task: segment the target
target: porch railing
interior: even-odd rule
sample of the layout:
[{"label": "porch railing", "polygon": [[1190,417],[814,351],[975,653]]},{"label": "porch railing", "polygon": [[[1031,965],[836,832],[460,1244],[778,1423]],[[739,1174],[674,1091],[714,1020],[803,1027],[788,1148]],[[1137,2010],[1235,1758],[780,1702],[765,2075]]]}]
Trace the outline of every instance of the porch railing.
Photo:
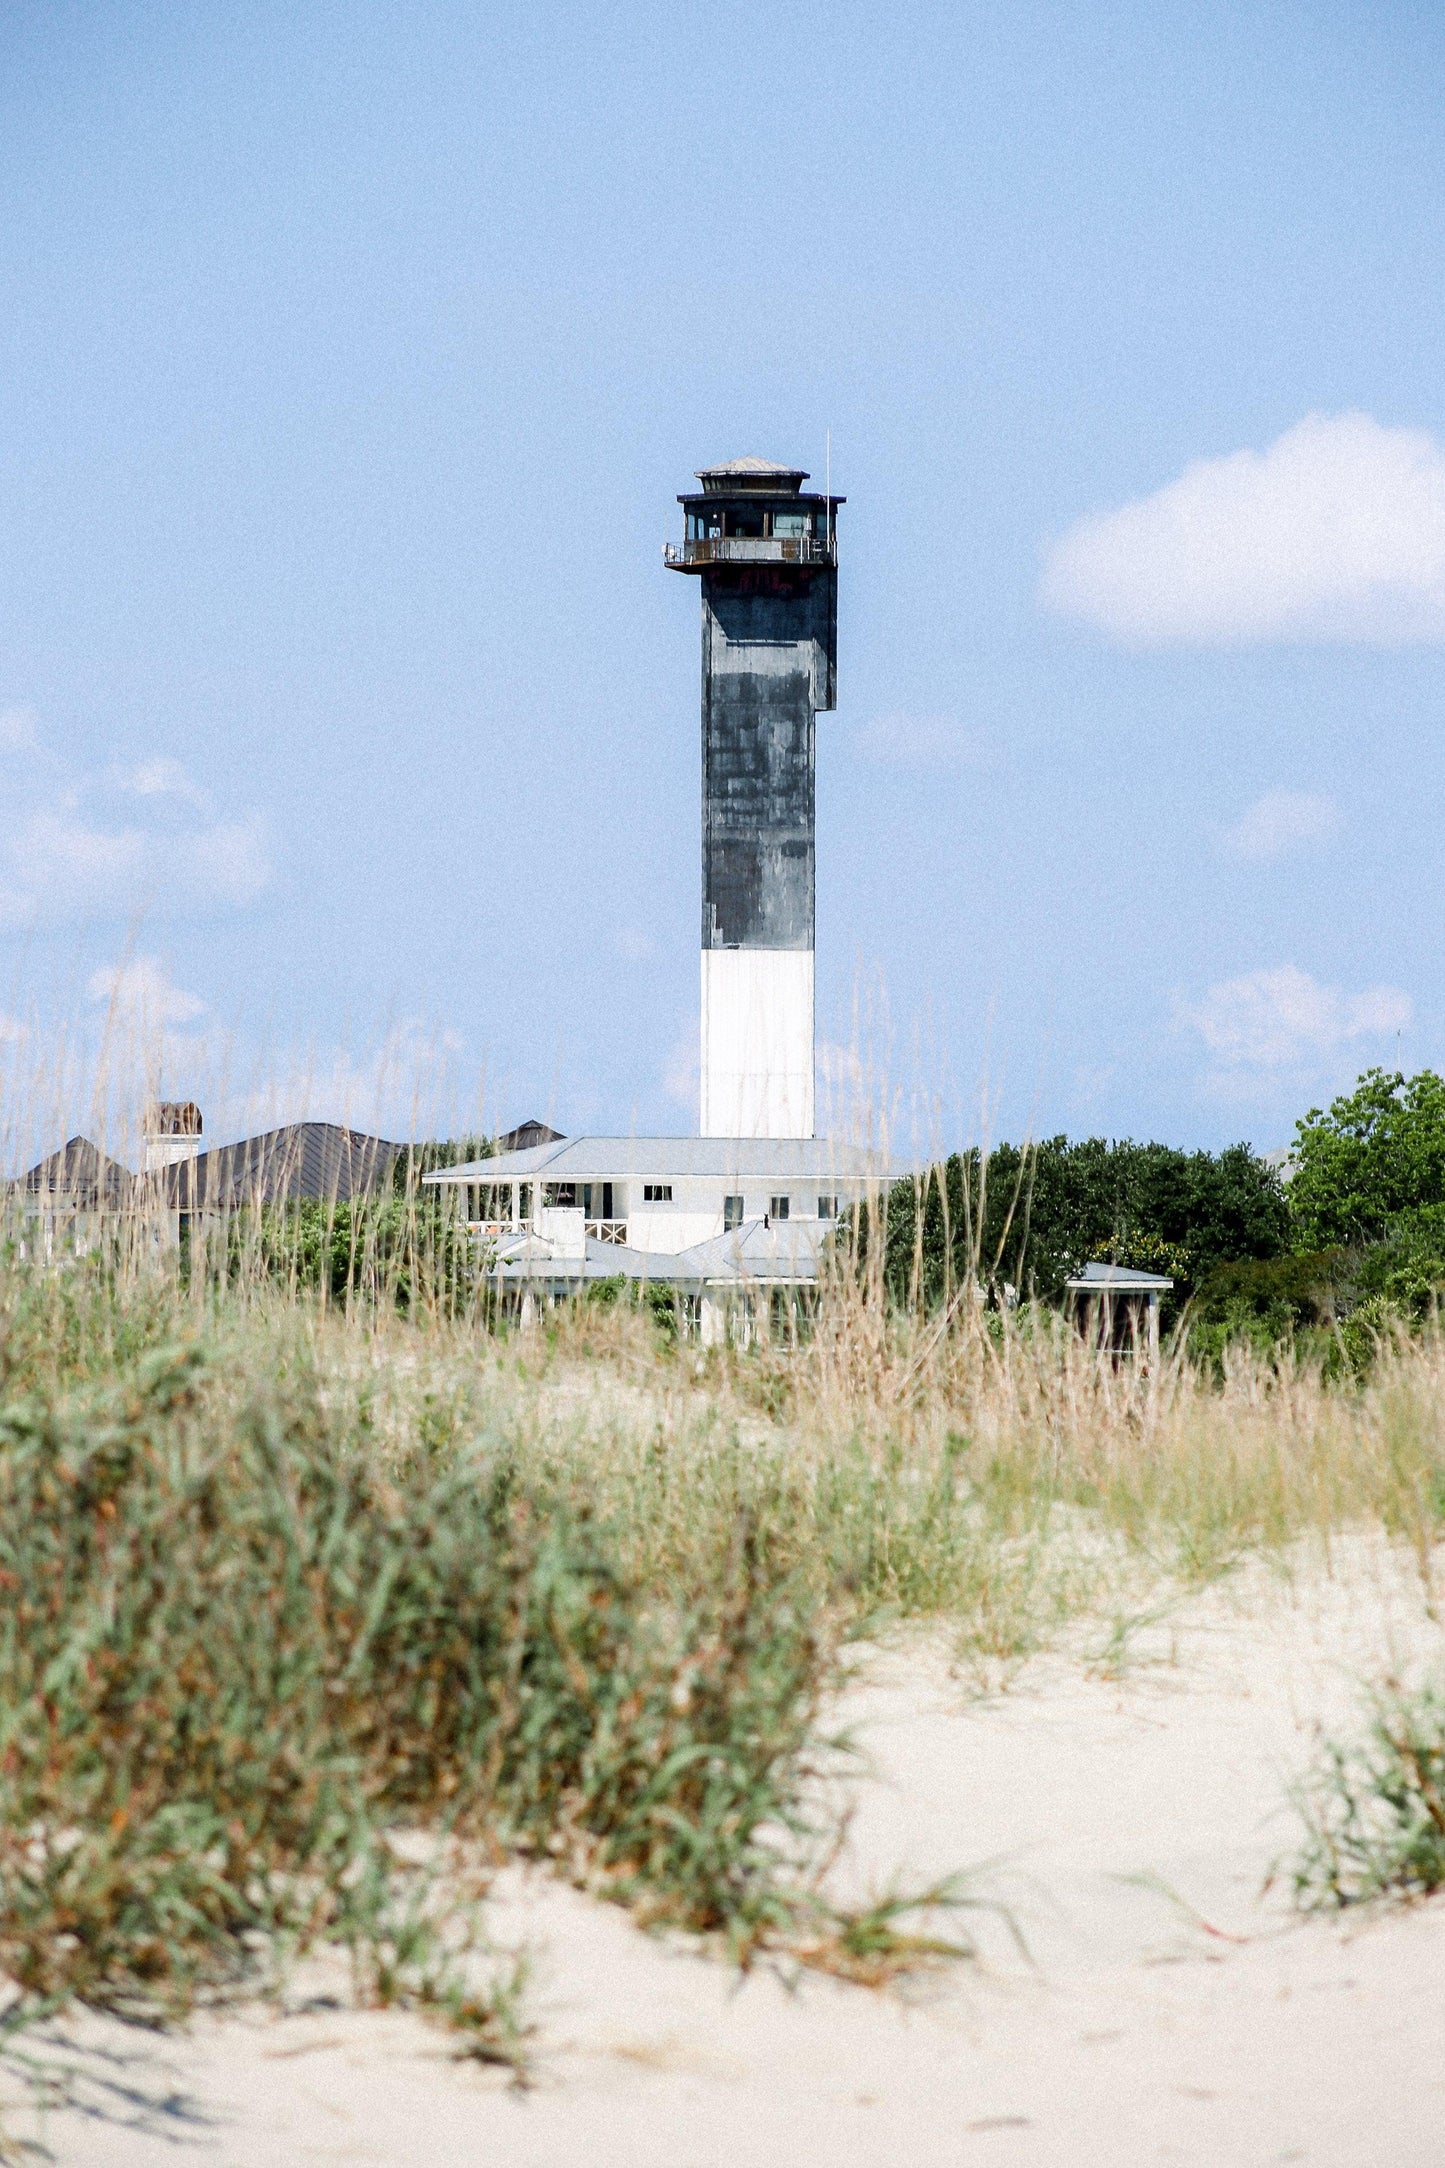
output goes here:
[{"label": "porch railing", "polygon": [[833,547],[830,540],[804,536],[740,537],[702,537],[664,546],[666,566],[676,569],[690,569],[717,564],[827,564],[833,561]]}]

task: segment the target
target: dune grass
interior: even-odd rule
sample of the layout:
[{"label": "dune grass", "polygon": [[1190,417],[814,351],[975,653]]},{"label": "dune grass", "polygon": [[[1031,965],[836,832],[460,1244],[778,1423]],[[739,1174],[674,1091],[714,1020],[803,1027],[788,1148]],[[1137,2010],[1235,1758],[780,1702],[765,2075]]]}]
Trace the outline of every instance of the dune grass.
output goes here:
[{"label": "dune grass", "polygon": [[519,1439],[502,1419],[449,1448],[423,1425],[380,1451],[329,1407],[313,1348],[263,1331],[239,1345],[160,1344],[116,1380],[9,1394],[0,1424],[0,1964],[39,2007],[79,1997],[127,2015],[177,2015],[205,1995],[263,1982],[265,1970],[321,1938],[348,1944],[371,1992],[437,2001],[444,1939],[428,1932],[427,1891],[405,1865],[406,1835],[444,1839],[482,1868],[515,1851],[544,1858],[682,1928],[725,1934],[737,1951],[788,1933],[805,1895],[791,1879],[805,1828],[799,1797],[831,1643],[825,1611],[799,1594],[743,1515],[707,1582],[662,1593],[629,1573],[603,1516],[530,1483]]},{"label": "dune grass", "polygon": [[[0,1965],[34,2009],[71,1999],[159,2021],[218,1995],[275,1984],[291,1957],[322,1942],[349,1947],[363,1992],[443,2010],[503,2060],[520,2056],[515,1977],[480,1993],[466,1964],[488,1875],[504,1858],[526,1856],[631,1905],[641,1919],[713,1937],[744,1963],[768,1948],[861,1980],[969,1947],[892,1893],[850,1914],[827,1900],[826,1716],[849,1639],[909,1619],[940,1620],[969,1664],[1004,1671],[1077,1619],[1127,1614],[1131,1593],[1370,1524],[1414,1546],[1427,1586],[1445,1504],[1445,1345],[1436,1333],[1386,1346],[1363,1383],[1241,1351],[1219,1378],[1174,1355],[1150,1378],[1110,1366],[1049,1315],[996,1316],[961,1297],[941,1317],[899,1317],[857,1281],[838,1281],[802,1347],[703,1350],[660,1331],[646,1312],[575,1303],[524,1335],[455,1300],[355,1298],[264,1274],[177,1272],[174,1258],[140,1244],[50,1266],[0,1258]],[[964,1901],[953,1885],[919,1898],[939,1916]]]},{"label": "dune grass", "polygon": [[1309,1910],[1341,1909],[1358,1904],[1396,1902],[1432,1895],[1445,1887],[1445,1692],[1437,1680],[1411,1690],[1391,1682],[1375,1694],[1367,1731],[1357,1740],[1327,1742],[1316,1766],[1296,1795],[1306,1838],[1287,1868],[1297,1901]]}]

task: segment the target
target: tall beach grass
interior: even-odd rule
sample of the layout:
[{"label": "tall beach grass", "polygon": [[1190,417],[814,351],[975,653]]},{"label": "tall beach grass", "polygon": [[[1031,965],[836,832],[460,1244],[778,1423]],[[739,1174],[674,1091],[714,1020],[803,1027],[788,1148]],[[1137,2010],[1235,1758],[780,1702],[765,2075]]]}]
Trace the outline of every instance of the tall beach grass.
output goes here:
[{"label": "tall beach grass", "polygon": [[366,1992],[445,2007],[496,2053],[508,2052],[506,2005],[468,1989],[447,1897],[522,1855],[623,1900],[646,1919],[715,1937],[744,1961],[770,1947],[873,1979],[917,1950],[891,1913],[843,1915],[824,1896],[830,1830],[816,1776],[831,1763],[825,1714],[851,1639],[919,1619],[940,1622],[961,1658],[997,1674],[1084,1616],[1115,1613],[1151,1582],[1205,1579],[1260,1551],[1284,1561],[1362,1525],[1412,1546],[1429,1594],[1445,1499],[1445,1342],[1436,1330],[1385,1344],[1364,1379],[1241,1348],[1202,1370],[1178,1347],[1151,1373],[1103,1358],[1055,1314],[991,1310],[967,1280],[931,1312],[887,1302],[874,1262],[839,1253],[804,1340],[706,1351],[638,1307],[577,1299],[523,1331],[493,1313],[447,1206],[405,1169],[385,1207],[240,1217],[178,1247],[157,1192],[142,1186],[82,1254],[38,1244],[12,1196],[0,1260],[0,1965],[34,2008],[72,1997],[153,2018],[280,1978],[288,1957],[323,1940],[346,1945]]}]

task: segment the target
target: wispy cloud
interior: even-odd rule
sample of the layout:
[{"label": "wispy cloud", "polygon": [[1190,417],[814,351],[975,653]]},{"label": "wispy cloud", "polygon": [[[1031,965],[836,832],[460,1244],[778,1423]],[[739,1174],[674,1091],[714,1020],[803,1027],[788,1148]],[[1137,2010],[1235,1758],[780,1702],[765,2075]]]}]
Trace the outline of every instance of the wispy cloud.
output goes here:
[{"label": "wispy cloud", "polygon": [[1158,492],[1075,524],[1047,553],[1041,592],[1045,605],[1127,642],[1221,644],[1272,641],[1353,641],[1385,645],[1445,641],[1445,448],[1426,430],[1384,427],[1366,413],[1307,416],[1262,453],[1247,449],[1192,464]]},{"label": "wispy cloud", "polygon": [[207,813],[211,805],[210,795],[192,780],[180,762],[172,758],[162,756],[147,760],[132,768],[113,771],[117,788],[130,795],[142,799],[169,799]]},{"label": "wispy cloud", "polygon": [[[134,954],[93,973],[86,984],[95,1026],[75,1037],[75,1052],[101,1077],[114,1108],[116,1133],[134,1128],[145,1099],[156,1096],[190,1097],[201,1105],[208,1139],[244,1135],[304,1119],[324,1120],[399,1139],[446,1133],[455,1120],[455,1071],[462,1044],[451,1032],[430,1030],[419,1017],[404,1018],[355,1047],[338,1044],[279,1047],[267,1057],[229,1028],[202,997],[177,981],[164,959],[154,954]],[[477,1110],[472,1106],[464,1119],[475,1122]]]},{"label": "wispy cloud", "polygon": [[[448,1134],[455,1122],[453,1072],[462,1044],[454,1033],[430,1030],[419,1017],[402,1019],[371,1043],[357,1050],[336,1046],[289,1053],[277,1059],[244,1090],[227,1092],[221,1116],[232,1132],[264,1129],[303,1119],[325,1120],[399,1140]],[[475,1110],[464,1119],[475,1121]]]},{"label": "wispy cloud", "polygon": [[4,786],[10,816],[0,843],[0,932],[123,918],[147,911],[192,913],[243,907],[256,899],[269,883],[271,871],[263,828],[258,818],[216,819],[207,795],[178,762],[161,756],[128,769],[77,775],[42,744],[24,710],[0,717],[0,756],[7,764]]},{"label": "wispy cloud", "polygon": [[1336,802],[1327,795],[1278,789],[1263,793],[1223,834],[1224,847],[1234,856],[1256,863],[1273,862],[1332,839],[1341,831],[1341,816]]},{"label": "wispy cloud", "polygon": [[118,965],[104,968],[91,975],[87,989],[93,1001],[104,1004],[116,1018],[143,1030],[193,1022],[206,1012],[206,1004],[200,997],[177,986],[159,959],[149,955],[137,955]]},{"label": "wispy cloud", "polygon": [[1289,964],[1216,982],[1196,1003],[1181,999],[1175,1004],[1179,1021],[1199,1035],[1212,1058],[1211,1086],[1228,1090],[1246,1089],[1271,1078],[1322,1073],[1375,1040],[1386,1038],[1410,1025],[1414,1007],[1407,992],[1384,983],[1351,994],[1319,982],[1293,964]]}]

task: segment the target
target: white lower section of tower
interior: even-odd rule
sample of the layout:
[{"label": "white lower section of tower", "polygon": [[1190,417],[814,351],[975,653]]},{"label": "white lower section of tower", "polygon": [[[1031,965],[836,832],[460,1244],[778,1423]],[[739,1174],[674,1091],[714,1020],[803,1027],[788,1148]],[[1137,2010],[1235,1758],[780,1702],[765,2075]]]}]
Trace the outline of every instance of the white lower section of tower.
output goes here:
[{"label": "white lower section of tower", "polygon": [[810,951],[739,948],[704,950],[701,957],[701,1067],[700,1134],[705,1137],[811,1137],[814,1133],[814,954]]}]

